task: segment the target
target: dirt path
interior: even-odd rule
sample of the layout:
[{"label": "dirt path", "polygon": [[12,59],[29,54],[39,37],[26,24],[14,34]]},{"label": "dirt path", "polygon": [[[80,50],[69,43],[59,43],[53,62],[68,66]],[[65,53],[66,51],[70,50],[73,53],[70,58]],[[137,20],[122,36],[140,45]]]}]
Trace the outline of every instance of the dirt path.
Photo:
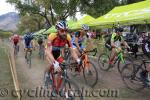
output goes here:
[{"label": "dirt path", "polygon": [[[31,90],[35,90],[37,89],[38,91],[38,93],[43,85],[43,74],[45,66],[47,66],[46,62],[42,60],[38,59],[38,55],[37,52],[33,52],[32,61],[32,66],[30,70],[25,61],[23,48],[21,47],[18,57],[16,59],[16,67],[19,81],[21,89],[24,90],[24,93],[22,93],[22,99],[20,100],[50,100],[50,97],[40,97],[39,95],[33,96],[35,97],[30,97],[27,92],[27,89],[31,91]],[[119,74],[115,68],[108,72],[104,72],[99,70],[98,66],[97,66],[99,73],[99,79],[98,83],[93,89],[98,90],[105,90],[103,89],[112,90],[116,90],[119,92],[118,97],[103,97],[102,93],[101,96],[97,97],[88,97],[84,99],[86,100],[149,100],[150,96],[150,91],[146,89],[144,91],[138,92],[132,91],[127,89],[124,85]],[[81,85],[79,86],[85,89],[90,90],[92,89],[83,84],[85,83],[79,77],[75,77],[77,78],[74,78],[77,83]],[[51,100],[53,100],[52,97]],[[96,61],[95,63],[97,63]],[[33,91],[32,92],[33,94]]]},{"label": "dirt path", "polygon": [[[42,90],[43,89],[44,91],[43,84],[43,77],[44,67],[46,66],[46,62],[38,59],[39,58],[34,55],[37,55],[36,52],[33,52],[32,59],[32,65],[30,69],[29,67],[25,61],[24,55],[24,51],[22,45],[20,48],[20,51],[16,59],[15,58],[16,62],[16,67],[18,78],[19,83],[21,90],[20,95],[21,93],[21,100],[50,100],[50,97],[45,97],[41,94],[40,93]],[[35,93],[35,91],[38,92],[38,93]]]}]

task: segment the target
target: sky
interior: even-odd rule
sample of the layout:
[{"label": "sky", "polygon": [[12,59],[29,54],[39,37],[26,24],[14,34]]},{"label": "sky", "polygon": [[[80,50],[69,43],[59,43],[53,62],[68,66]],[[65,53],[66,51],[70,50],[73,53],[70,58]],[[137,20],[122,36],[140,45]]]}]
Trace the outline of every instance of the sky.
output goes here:
[{"label": "sky", "polygon": [[15,11],[15,7],[10,4],[5,1],[7,0],[0,0],[0,15],[10,12],[14,12]]}]

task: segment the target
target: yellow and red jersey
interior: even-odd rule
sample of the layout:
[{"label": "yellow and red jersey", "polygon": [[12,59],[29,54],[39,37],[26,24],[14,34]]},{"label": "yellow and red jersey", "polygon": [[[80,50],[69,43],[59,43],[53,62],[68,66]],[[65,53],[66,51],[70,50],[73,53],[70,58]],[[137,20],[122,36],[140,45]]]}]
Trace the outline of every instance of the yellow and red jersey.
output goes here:
[{"label": "yellow and red jersey", "polygon": [[58,33],[52,33],[48,36],[48,40],[52,41],[51,42],[52,47],[53,46],[60,47],[64,47],[67,43],[69,47],[72,47],[71,42],[71,37],[68,33],[67,36],[66,40],[62,40],[58,35]]}]

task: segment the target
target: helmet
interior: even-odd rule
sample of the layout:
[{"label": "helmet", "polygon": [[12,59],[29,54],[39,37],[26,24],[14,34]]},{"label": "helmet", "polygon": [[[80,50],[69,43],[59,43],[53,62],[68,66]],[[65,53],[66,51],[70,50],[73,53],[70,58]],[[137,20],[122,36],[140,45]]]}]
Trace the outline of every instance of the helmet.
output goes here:
[{"label": "helmet", "polygon": [[56,23],[56,28],[57,30],[62,29],[66,30],[68,27],[67,23],[65,21],[61,21]]},{"label": "helmet", "polygon": [[83,31],[84,30],[89,30],[89,26],[84,24],[82,26]]},{"label": "helmet", "polygon": [[115,27],[115,32],[123,32],[125,30],[121,27],[117,27],[116,29]]}]

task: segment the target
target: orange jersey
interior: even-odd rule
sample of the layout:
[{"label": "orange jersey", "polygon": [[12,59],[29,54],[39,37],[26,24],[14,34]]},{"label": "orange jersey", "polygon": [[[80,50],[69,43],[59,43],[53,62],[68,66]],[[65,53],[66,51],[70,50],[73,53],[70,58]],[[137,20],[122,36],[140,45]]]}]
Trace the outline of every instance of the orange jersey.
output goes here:
[{"label": "orange jersey", "polygon": [[66,40],[62,40],[58,35],[57,33],[52,33],[48,36],[48,40],[52,41],[51,42],[52,47],[53,46],[60,47],[64,47],[67,43],[69,47],[72,47],[71,42],[71,37],[68,33],[67,35],[67,39]]}]

